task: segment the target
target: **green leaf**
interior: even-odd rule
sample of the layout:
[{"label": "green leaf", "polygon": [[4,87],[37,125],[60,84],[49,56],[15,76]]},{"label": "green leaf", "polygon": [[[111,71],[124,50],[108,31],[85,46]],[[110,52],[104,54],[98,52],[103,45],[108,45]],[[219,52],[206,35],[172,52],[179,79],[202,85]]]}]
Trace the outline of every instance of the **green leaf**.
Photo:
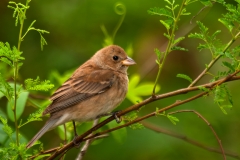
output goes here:
[{"label": "green leaf", "polygon": [[216,30],[218,31],[215,31],[213,35],[212,34],[211,38],[213,41],[220,32],[221,34],[221,30]]},{"label": "green leaf", "polygon": [[198,89],[205,92],[209,92],[210,90],[207,88],[202,86],[198,86]]},{"label": "green leaf", "polygon": [[9,137],[11,139],[13,132],[13,131],[9,125],[7,123],[7,119],[0,116],[0,121],[1,121],[3,125],[2,129]]},{"label": "green leaf", "polygon": [[192,83],[192,79],[188,76],[184,74],[177,74],[177,76],[175,77],[182,78],[189,81],[191,83]]},{"label": "green leaf", "polygon": [[181,15],[186,15],[184,16],[189,15],[192,14],[190,12],[186,12],[186,8],[183,8],[181,12]]},{"label": "green leaf", "polygon": [[220,108],[224,114],[228,114],[227,113],[225,109],[226,108],[231,108],[233,106],[233,102],[232,97],[227,87],[226,88],[226,84],[222,84],[222,85],[216,87],[214,90],[215,97],[214,98],[214,102],[217,103]]},{"label": "green leaf", "polygon": [[212,1],[210,0],[200,0],[201,3],[206,6],[212,6]]},{"label": "green leaf", "polygon": [[182,47],[176,46],[174,46],[170,49],[173,50],[186,51],[188,51],[188,49]]},{"label": "green leaf", "polygon": [[229,21],[224,18],[221,18],[217,20],[222,23],[231,33],[234,27],[234,24],[230,21]]},{"label": "green leaf", "polygon": [[202,34],[198,33],[191,33],[187,36],[190,38],[194,38],[203,39],[204,38]]},{"label": "green leaf", "polygon": [[131,76],[129,83],[129,90],[134,89],[138,84],[140,80],[140,76],[136,74],[135,74]]},{"label": "green leaf", "polygon": [[8,58],[2,57],[1,56],[0,61],[1,61],[7,64],[11,67],[14,67],[12,63]]},{"label": "green leaf", "polygon": [[39,77],[38,76],[35,80],[31,79],[29,79],[25,80],[25,88],[30,91],[32,90],[39,91],[47,91],[53,88],[54,86],[55,85],[51,84],[49,80],[42,81],[41,82]]},{"label": "green leaf", "polygon": [[208,49],[209,48],[207,44],[202,44],[200,43],[198,47],[196,48],[201,51],[203,49]]},{"label": "green leaf", "polygon": [[170,29],[170,25],[166,22],[162,20],[159,21],[165,26],[165,27],[169,32]]},{"label": "green leaf", "polygon": [[148,11],[147,10],[148,14],[152,15],[156,15],[163,16],[173,19],[172,12],[169,12],[171,11],[164,9],[166,8],[153,7],[155,8],[150,8]]},{"label": "green leaf", "polygon": [[224,109],[227,108],[231,109],[232,107],[232,105],[223,105],[221,106],[220,107],[221,111],[225,114],[227,115],[227,111]]},{"label": "green leaf", "polygon": [[158,58],[158,60],[160,60],[162,56],[162,52],[159,51],[159,49],[155,48],[154,51],[156,54]]},{"label": "green leaf", "polygon": [[163,35],[167,38],[168,38],[169,41],[171,39],[170,35],[169,35],[165,33]]},{"label": "green leaf", "polygon": [[[138,95],[141,96],[146,96],[151,95],[153,84],[154,83],[148,82],[149,83],[146,82],[144,83],[142,83],[135,88],[134,91],[135,93],[136,91]],[[160,88],[158,85],[156,88],[156,92],[157,92],[161,89]]]},{"label": "green leaf", "polygon": [[208,29],[202,22],[198,21],[197,22],[197,23],[200,29],[203,34],[207,34]]},{"label": "green leaf", "polygon": [[27,120],[24,124],[19,124],[19,128],[20,128],[28,123],[35,121],[42,121],[42,116],[43,108],[41,108],[39,109],[33,113],[30,114]]},{"label": "green leaf", "polygon": [[174,45],[180,42],[186,38],[184,37],[180,37],[176,39],[175,39],[172,45]]},{"label": "green leaf", "polygon": [[1,95],[0,93],[0,99],[4,94],[8,100],[9,101],[12,99],[13,95],[13,88],[10,84],[6,82],[1,73],[0,74],[0,91]]},{"label": "green leaf", "polygon": [[[139,85],[140,77],[140,76],[136,74],[130,77],[129,86],[128,92],[126,96],[128,100],[129,100],[133,103],[135,104],[139,102],[140,101],[142,101],[142,96],[150,96],[152,92],[152,90],[154,83],[152,82],[148,82],[140,83]],[[157,93],[160,89],[160,86],[158,85],[157,84],[156,91]]]},{"label": "green leaf", "polygon": [[226,67],[230,69],[231,71],[235,71],[235,70],[234,66],[230,63],[226,61],[223,61],[222,64]]},{"label": "green leaf", "polygon": [[[16,118],[19,119],[19,118],[22,114],[24,110],[26,103],[29,93],[30,92],[21,92],[18,97],[17,101],[16,110]],[[12,110],[14,103],[12,98],[11,101],[10,100],[7,104],[7,113],[10,120],[14,122],[15,121],[14,118],[13,110]]]},{"label": "green leaf", "polygon": [[130,43],[125,50],[128,56],[131,57],[133,56],[133,47],[131,43]]},{"label": "green leaf", "polygon": [[171,115],[167,114],[167,118],[175,125],[177,124],[175,123],[180,121],[179,120],[178,118]]}]

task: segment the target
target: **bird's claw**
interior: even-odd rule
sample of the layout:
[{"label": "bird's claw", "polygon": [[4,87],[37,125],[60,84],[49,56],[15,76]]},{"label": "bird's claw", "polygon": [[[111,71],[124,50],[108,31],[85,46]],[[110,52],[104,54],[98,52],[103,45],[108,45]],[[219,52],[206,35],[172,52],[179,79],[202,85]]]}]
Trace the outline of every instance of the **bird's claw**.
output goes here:
[{"label": "bird's claw", "polygon": [[79,136],[76,134],[73,139],[73,143],[76,148],[79,148],[80,147],[80,143],[82,142],[77,143],[76,140],[76,138]]},{"label": "bird's claw", "polygon": [[122,111],[116,111],[111,113],[112,115],[112,117],[113,115],[117,123],[120,123],[122,119],[120,118],[122,117],[118,117],[117,114]]}]

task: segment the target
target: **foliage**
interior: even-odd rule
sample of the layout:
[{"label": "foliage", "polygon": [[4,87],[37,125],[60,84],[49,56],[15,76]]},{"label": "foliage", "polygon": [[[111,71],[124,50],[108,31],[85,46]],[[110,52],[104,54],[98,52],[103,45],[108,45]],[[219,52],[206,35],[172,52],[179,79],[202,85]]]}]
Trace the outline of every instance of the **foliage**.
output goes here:
[{"label": "foliage", "polygon": [[[152,7],[146,12],[151,15],[160,17],[159,23],[166,29],[163,35],[167,41],[167,45],[165,49],[154,48],[158,69],[154,83],[150,79],[144,80],[145,77],[138,73],[129,76],[129,90],[126,97],[129,101],[123,103],[135,104],[127,109],[129,114],[123,116],[124,123],[116,124],[114,121],[108,122],[107,127],[109,130],[124,126],[116,131],[111,132],[114,139],[122,144],[128,135],[127,125],[132,129],[140,129],[144,126],[138,121],[154,116],[164,116],[174,125],[181,123],[177,117],[167,111],[175,106],[181,105],[183,100],[176,100],[166,107],[162,106],[153,110],[149,107],[143,107],[156,100],[156,98],[163,96],[163,98],[174,97],[168,93],[159,95],[157,94],[165,84],[159,84],[159,79],[165,79],[162,75],[163,68],[166,68],[167,57],[171,54],[183,54],[189,51],[188,46],[182,45],[185,40],[190,38],[197,42],[200,41],[197,48],[200,53],[198,56],[202,56],[204,52],[212,56],[202,73],[196,77],[178,73],[177,77],[188,81],[191,84],[186,88],[185,97],[190,96],[187,93],[197,89],[201,96],[198,94],[185,100],[186,102],[190,99],[196,99],[197,96],[202,97],[211,95],[214,102],[224,114],[228,114],[229,110],[234,107],[233,99],[231,91],[225,83],[217,83],[211,87],[211,84],[219,80],[225,80],[229,76],[239,72],[240,68],[239,58],[240,45],[234,44],[239,37],[240,33],[239,27],[240,23],[239,11],[240,4],[240,0],[235,0],[237,5],[232,4],[228,4],[223,0],[184,0],[180,1],[172,0],[164,0],[164,7]],[[37,31],[40,36],[41,51],[47,43],[43,35],[50,32],[34,27],[36,20],[32,20],[24,33],[24,22],[26,19],[26,11],[30,8],[29,4],[31,0],[27,0],[25,5],[21,3],[9,2],[8,8],[13,9],[13,16],[15,19],[15,25],[19,27],[19,35],[18,44],[15,46],[7,42],[0,42],[0,99],[6,97],[7,103],[6,108],[6,114],[0,110],[0,133],[1,137],[0,159],[26,159],[32,156],[36,156],[35,159],[41,159],[52,155],[50,154],[44,154],[43,144],[39,141],[34,145],[38,145],[39,149],[28,153],[25,147],[27,141],[22,133],[23,126],[27,128],[30,122],[38,121],[42,121],[42,111],[48,102],[40,91],[48,92],[55,86],[49,81],[53,81],[57,86],[63,83],[72,72],[72,70],[64,74],[58,71],[51,71],[49,80],[41,80],[38,75],[35,79],[32,78],[24,79],[18,71],[28,59],[23,57],[25,52],[21,51],[21,44],[30,31]],[[185,35],[177,34],[181,27],[180,23],[183,18],[192,16],[189,8],[194,4],[202,4],[204,8],[211,7],[215,4],[225,7],[226,11],[218,20],[219,24],[225,27],[229,35],[225,37],[225,32],[218,29],[213,30],[211,26],[206,24],[201,20],[196,21],[198,31]],[[117,32],[124,21],[127,14],[127,8],[122,2],[117,2],[114,6],[115,13],[121,17],[110,35],[104,24],[100,26],[104,35],[103,46],[114,44]],[[72,135],[72,128],[68,123],[66,132],[62,126],[57,129],[61,139],[65,139],[65,131],[70,142]],[[127,44],[125,49],[129,56],[132,56],[135,51],[135,46],[128,42],[124,39]],[[30,114],[27,120],[22,116],[29,106],[35,107],[36,111]],[[204,76],[209,80],[209,85],[196,85]],[[223,66],[216,71],[212,66],[217,66],[217,61]],[[105,126],[96,131],[96,135],[105,131]],[[57,150],[61,150],[65,146],[61,145]],[[165,102],[160,101],[159,105],[165,105]],[[40,95],[41,100],[33,98]],[[152,102],[144,104],[147,99]],[[132,109],[140,104],[143,104],[138,108]],[[151,110],[150,114],[142,115]],[[13,127],[12,122],[16,125]],[[90,128],[89,125],[85,128]]]},{"label": "foliage", "polygon": [[[10,1],[8,7],[14,10],[13,15],[15,19],[15,24],[17,27],[20,23],[20,30],[19,35],[18,46],[17,47],[13,46],[12,48],[8,42],[0,42],[0,61],[8,65],[5,69],[13,70],[12,74],[7,76],[3,75],[4,71],[1,69],[0,76],[0,89],[1,97],[6,97],[8,101],[7,104],[7,118],[15,123],[15,127],[16,128],[12,129],[7,122],[7,119],[0,116],[0,119],[3,125],[2,128],[4,132],[8,135],[9,139],[6,143],[3,144],[3,148],[0,149],[0,159],[25,159],[29,156],[26,152],[26,144],[21,142],[25,141],[21,134],[19,130],[22,126],[28,123],[33,121],[37,121],[41,120],[41,115],[42,109],[38,110],[36,113],[32,113],[26,122],[22,125],[22,118],[19,125],[19,120],[25,109],[25,107],[29,98],[30,91],[34,90],[37,91],[41,90],[46,91],[54,87],[48,80],[41,82],[40,83],[39,76],[36,80],[30,79],[25,80],[25,89],[23,88],[23,84],[19,83],[18,77],[20,68],[23,64],[24,59],[22,50],[20,52],[21,43],[29,31],[32,30],[39,32],[41,41],[41,49],[46,44],[46,40],[43,38],[43,34],[48,32],[44,30],[34,28],[33,25],[35,21],[32,22],[24,35],[22,34],[25,18],[26,20],[26,12],[29,7],[30,0],[26,0],[26,5]],[[11,77],[13,78],[9,80],[5,79]]]}]

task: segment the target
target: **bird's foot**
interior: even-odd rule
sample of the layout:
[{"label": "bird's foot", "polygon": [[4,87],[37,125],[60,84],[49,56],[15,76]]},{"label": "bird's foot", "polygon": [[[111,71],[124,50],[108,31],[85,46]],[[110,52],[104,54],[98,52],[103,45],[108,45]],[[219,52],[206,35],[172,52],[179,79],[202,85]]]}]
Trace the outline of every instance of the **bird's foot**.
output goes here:
[{"label": "bird's foot", "polygon": [[120,109],[119,111],[115,111],[110,113],[106,113],[98,116],[96,117],[99,118],[107,116],[114,116],[115,119],[117,123],[120,123],[121,121],[121,117],[118,117],[117,114],[122,111]]},{"label": "bird's foot", "polygon": [[76,133],[75,135],[72,141],[73,141],[74,146],[77,148],[79,148],[81,143],[80,141],[79,144],[76,140],[76,139],[78,136]]},{"label": "bird's foot", "polygon": [[120,111],[121,112],[121,110],[119,111],[115,111],[110,113],[113,117],[114,116],[115,119],[117,123],[120,123],[122,119],[120,119],[122,118],[117,116],[117,115]]}]

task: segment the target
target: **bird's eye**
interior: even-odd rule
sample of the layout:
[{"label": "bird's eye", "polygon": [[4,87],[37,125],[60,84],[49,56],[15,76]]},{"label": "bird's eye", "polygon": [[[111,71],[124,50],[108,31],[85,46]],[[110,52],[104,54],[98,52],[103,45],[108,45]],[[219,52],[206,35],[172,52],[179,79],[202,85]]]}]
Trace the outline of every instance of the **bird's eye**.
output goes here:
[{"label": "bird's eye", "polygon": [[113,60],[117,61],[119,58],[118,56],[113,56]]}]

